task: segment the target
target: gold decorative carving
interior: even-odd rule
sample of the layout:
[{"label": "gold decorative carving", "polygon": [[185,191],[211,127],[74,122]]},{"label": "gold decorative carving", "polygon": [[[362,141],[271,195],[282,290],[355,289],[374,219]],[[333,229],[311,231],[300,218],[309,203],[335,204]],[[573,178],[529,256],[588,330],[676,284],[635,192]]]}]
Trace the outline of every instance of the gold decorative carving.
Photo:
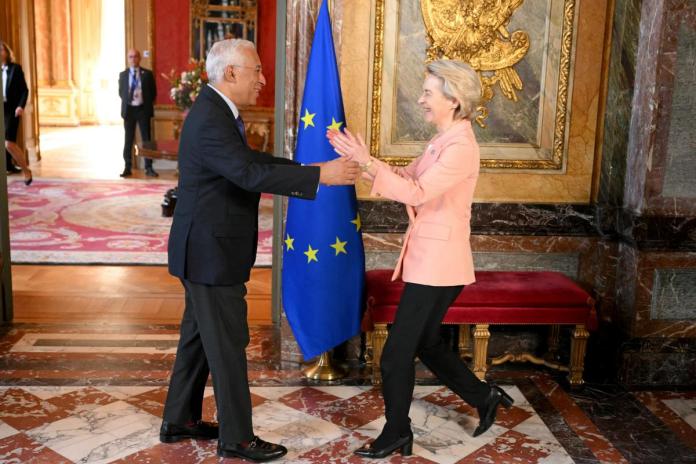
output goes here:
[{"label": "gold decorative carving", "polygon": [[381,369],[381,358],[384,346],[388,335],[387,324],[375,324],[372,334],[372,346],[373,350],[372,361],[372,385],[380,385],[382,382],[380,367]]},{"label": "gold decorative carving", "polygon": [[494,97],[494,87],[497,83],[504,96],[510,100],[517,101],[516,91],[523,89],[523,82],[513,66],[520,62],[528,52],[530,44],[529,34],[520,30],[510,33],[506,27],[515,11],[525,0],[505,0],[501,1],[485,0],[462,1],[458,0],[421,0],[421,8],[430,46],[427,51],[428,61],[444,58],[461,60],[471,65],[480,75],[482,86],[482,100],[478,108],[480,113],[476,120],[481,127],[486,128],[485,120],[488,115],[487,103]]},{"label": "gold decorative carving", "polygon": [[488,366],[487,363],[487,353],[490,336],[489,328],[489,324],[476,324],[474,332],[474,367],[473,372],[480,380],[484,380],[485,378]]},{"label": "gold decorative carving", "polygon": [[[489,169],[518,169],[557,170],[563,168],[564,151],[567,140],[567,124],[569,109],[570,70],[572,58],[572,51],[576,5],[576,0],[565,0],[563,12],[563,21],[560,54],[560,63],[558,87],[555,89],[557,96],[554,124],[554,136],[550,159],[481,159],[481,167]],[[371,125],[370,150],[372,155],[392,165],[404,166],[413,161],[413,157],[395,156],[380,156],[381,115],[384,53],[385,6],[386,0],[375,0],[375,22],[373,55]],[[463,0],[422,0],[423,4],[428,3],[457,4]],[[496,40],[506,39],[505,35],[498,27],[491,39]],[[514,82],[514,76],[507,76],[500,84],[501,88],[507,87],[507,82]],[[499,60],[502,64],[514,62],[518,54],[512,52],[507,61]],[[526,54],[526,49],[512,43],[514,33],[510,37],[509,46],[513,49],[524,49]],[[514,6],[513,10],[519,6],[523,0],[510,0],[506,3]],[[507,90],[513,91],[518,87],[514,85]],[[483,3],[487,0],[476,0],[477,4]],[[515,40],[522,40],[523,36],[518,35]],[[449,15],[458,9],[449,9]],[[507,16],[508,20],[512,13]]]},{"label": "gold decorative carving", "polygon": [[572,335],[569,374],[568,379],[571,387],[580,387],[584,382],[583,378],[584,366],[584,361],[586,352],[587,340],[589,337],[589,333],[584,324],[580,324],[575,327]]}]

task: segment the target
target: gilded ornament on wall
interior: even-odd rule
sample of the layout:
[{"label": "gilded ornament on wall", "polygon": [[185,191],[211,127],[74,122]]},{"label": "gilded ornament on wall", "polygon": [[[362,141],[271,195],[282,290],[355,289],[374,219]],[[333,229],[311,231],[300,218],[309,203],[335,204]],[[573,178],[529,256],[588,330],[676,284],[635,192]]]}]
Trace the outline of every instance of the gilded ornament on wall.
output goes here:
[{"label": "gilded ornament on wall", "polygon": [[517,91],[522,90],[523,83],[514,66],[524,58],[530,47],[529,33],[519,30],[509,33],[507,26],[516,9],[522,4],[524,0],[420,0],[421,8],[429,45],[427,52],[428,62],[439,58],[458,59],[470,64],[479,74],[482,84],[482,99],[479,107],[480,115],[475,119],[481,127],[486,127],[485,119],[489,116],[487,105],[494,97],[496,83],[504,96],[512,101],[517,101]]}]

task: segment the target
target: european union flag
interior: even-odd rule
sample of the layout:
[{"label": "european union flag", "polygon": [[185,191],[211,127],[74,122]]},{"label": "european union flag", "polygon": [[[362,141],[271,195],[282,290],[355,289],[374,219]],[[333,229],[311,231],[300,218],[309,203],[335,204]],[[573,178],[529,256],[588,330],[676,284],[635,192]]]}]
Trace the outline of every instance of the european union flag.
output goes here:
[{"label": "european union flag", "polygon": [[[288,206],[282,278],[283,302],[288,320],[305,359],[311,359],[359,333],[364,283],[364,253],[355,190],[353,186],[322,186],[314,201],[291,198]],[[328,128],[344,128],[345,119],[329,15],[324,1],[320,8],[309,61],[301,110],[295,160],[304,164],[329,161],[338,157],[324,135]]]}]

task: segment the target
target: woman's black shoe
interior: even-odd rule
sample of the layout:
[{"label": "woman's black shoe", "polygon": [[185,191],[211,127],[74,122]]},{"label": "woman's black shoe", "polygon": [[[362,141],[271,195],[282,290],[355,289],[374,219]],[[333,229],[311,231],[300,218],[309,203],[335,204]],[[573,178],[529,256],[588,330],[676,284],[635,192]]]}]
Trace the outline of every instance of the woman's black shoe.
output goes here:
[{"label": "woman's black shoe", "polygon": [[400,438],[387,446],[380,448],[374,448],[371,444],[367,444],[353,452],[355,454],[362,457],[377,459],[383,458],[391,454],[399,448],[402,456],[409,456],[412,454],[413,440],[413,436],[412,432],[407,435]]},{"label": "woman's black shoe", "polygon": [[514,401],[503,389],[498,386],[492,386],[489,394],[484,404],[477,408],[480,420],[480,422],[473,434],[474,438],[484,433],[492,426],[495,421],[498,406],[501,404],[507,409],[513,405]]}]

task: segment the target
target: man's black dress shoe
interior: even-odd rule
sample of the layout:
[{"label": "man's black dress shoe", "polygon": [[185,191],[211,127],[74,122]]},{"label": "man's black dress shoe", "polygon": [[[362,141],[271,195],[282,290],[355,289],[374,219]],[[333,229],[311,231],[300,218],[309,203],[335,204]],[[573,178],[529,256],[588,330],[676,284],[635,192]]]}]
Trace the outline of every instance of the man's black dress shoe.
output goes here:
[{"label": "man's black dress shoe", "polygon": [[21,173],[22,171],[21,169],[13,165],[13,166],[7,168],[7,174],[11,174],[9,175]]},{"label": "man's black dress shoe", "polygon": [[282,457],[287,453],[287,449],[281,445],[267,442],[256,436],[250,442],[239,444],[226,444],[222,442],[218,442],[217,454],[221,457],[228,458],[240,458],[256,462],[263,462],[268,461]]},{"label": "man's black dress shoe", "polygon": [[206,440],[217,439],[219,436],[219,426],[215,423],[199,421],[184,425],[180,424],[173,424],[163,421],[160,431],[160,441],[163,443],[172,443],[187,439],[197,439]]},{"label": "man's black dress shoe", "polygon": [[487,398],[484,404],[477,408],[480,420],[480,422],[473,434],[474,438],[484,433],[492,426],[495,421],[498,406],[501,404],[507,409],[513,405],[514,401],[503,389],[496,385],[493,385]]},{"label": "man's black dress shoe", "polygon": [[146,169],[146,176],[151,177],[159,177],[159,174],[152,168],[148,168],[150,169]]},{"label": "man's black dress shoe", "polygon": [[129,169],[124,169],[124,170],[120,175],[120,177],[128,177],[132,176],[132,171]]},{"label": "man's black dress shoe", "polygon": [[402,456],[408,456],[412,455],[413,439],[412,431],[409,435],[403,436],[385,447],[375,448],[372,443],[364,445],[364,446],[354,451],[356,455],[367,458],[378,459],[384,458],[399,449]]}]

